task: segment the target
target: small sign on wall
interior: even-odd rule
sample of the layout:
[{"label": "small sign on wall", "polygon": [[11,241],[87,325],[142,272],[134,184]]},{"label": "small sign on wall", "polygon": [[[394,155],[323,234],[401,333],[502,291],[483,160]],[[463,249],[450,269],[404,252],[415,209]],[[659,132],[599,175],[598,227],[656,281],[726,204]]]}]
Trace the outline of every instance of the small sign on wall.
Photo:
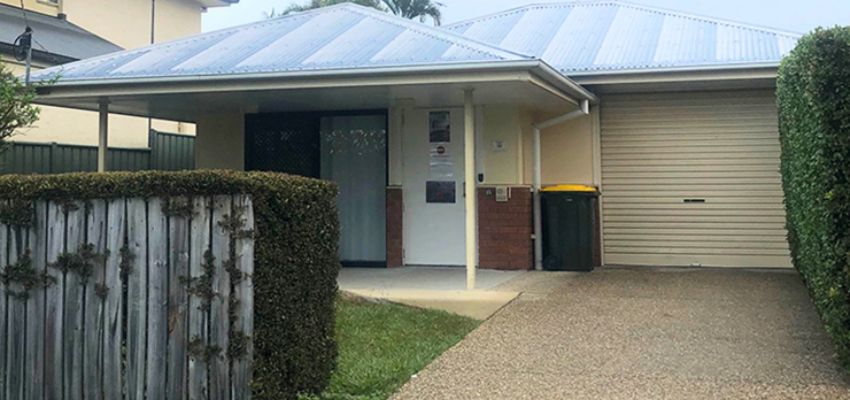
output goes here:
[{"label": "small sign on wall", "polygon": [[456,181],[428,181],[426,184],[426,199],[427,203],[452,203],[450,204],[456,203]]},{"label": "small sign on wall", "polygon": [[429,113],[429,125],[430,143],[447,143],[451,142],[451,125],[450,112],[446,111],[441,111],[437,112],[433,112]]}]

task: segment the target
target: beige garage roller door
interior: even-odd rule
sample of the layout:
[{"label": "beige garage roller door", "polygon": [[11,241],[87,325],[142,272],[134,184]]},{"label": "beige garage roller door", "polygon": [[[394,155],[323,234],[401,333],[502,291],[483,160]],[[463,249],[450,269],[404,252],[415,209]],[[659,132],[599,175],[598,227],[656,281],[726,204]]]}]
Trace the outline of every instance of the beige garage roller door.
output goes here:
[{"label": "beige garage roller door", "polygon": [[603,179],[603,207],[605,262],[610,265],[712,266],[723,267],[790,267],[779,164],[780,150],[775,96],[771,91],[679,93],[603,96],[601,112]]}]

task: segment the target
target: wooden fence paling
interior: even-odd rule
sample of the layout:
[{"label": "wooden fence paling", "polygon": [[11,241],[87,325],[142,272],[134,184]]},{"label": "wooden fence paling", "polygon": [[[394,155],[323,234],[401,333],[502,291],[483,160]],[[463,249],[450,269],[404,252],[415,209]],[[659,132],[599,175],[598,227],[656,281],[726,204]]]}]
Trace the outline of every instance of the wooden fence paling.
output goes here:
[{"label": "wooden fence paling", "polygon": [[[45,290],[46,315],[45,324],[45,335],[44,339],[45,345],[45,395],[47,399],[61,399],[64,385],[62,341],[63,323],[63,300],[64,282],[62,274],[57,268],[49,266],[45,269],[56,282]],[[48,206],[48,232],[47,261],[48,265],[55,263],[64,250],[66,218],[61,205],[51,202]]]},{"label": "wooden fence paling", "polygon": [[[234,285],[234,295],[240,300],[239,309],[235,314],[234,329],[244,336],[247,340],[244,353],[238,359],[233,360],[232,369],[233,380],[232,385],[234,389],[232,399],[237,400],[246,400],[251,398],[250,383],[253,377],[251,362],[253,358],[253,338],[248,334],[253,331],[253,308],[253,288],[254,246],[252,238],[242,237],[236,243],[237,265],[242,276],[238,284]],[[242,214],[244,225],[244,230],[253,234],[255,229],[253,214],[253,209],[250,198],[245,196],[236,196],[234,200],[234,211]]]},{"label": "wooden fence paling", "polygon": [[[206,252],[210,250],[211,206],[210,199],[206,197],[195,197],[193,201],[194,214],[191,220],[190,265],[191,284],[195,284],[196,280],[202,278],[204,274],[204,266]],[[190,343],[197,345],[208,346],[208,314],[204,309],[204,300],[196,294],[191,294],[189,305],[189,323],[188,330]],[[190,400],[206,399],[208,391],[208,364],[204,358],[196,352],[190,355],[189,368],[188,396]]]},{"label": "wooden fence paling", "polygon": [[[189,220],[190,216],[169,216],[169,265],[168,322],[168,375],[167,380],[168,384],[167,393],[171,394],[174,400],[182,400],[187,398],[188,356],[185,344],[189,340],[187,327],[188,321],[188,294],[185,282],[190,277],[189,272]],[[177,204],[185,204],[190,199],[184,198],[176,198]]]},{"label": "wooden fence paling", "polygon": [[103,362],[102,344],[104,331],[104,302],[98,291],[100,286],[104,284],[105,272],[105,256],[107,252],[106,235],[107,213],[106,202],[102,200],[93,200],[87,218],[87,244],[92,246],[95,254],[100,255],[93,268],[92,274],[84,288],[85,293],[84,312],[83,374],[84,390],[84,399],[89,400],[102,400],[103,388]]},{"label": "wooden fence paling", "polygon": [[121,272],[122,249],[125,245],[126,231],[126,203],[124,199],[108,200],[108,212],[107,219],[108,223],[107,246],[109,253],[106,261],[104,282],[108,289],[104,302],[105,320],[105,330],[102,343],[103,353],[103,388],[104,398],[110,400],[123,398],[125,383],[123,377],[124,372],[122,358],[122,337],[123,283]]},{"label": "wooden fence paling", "polygon": [[127,398],[133,400],[144,400],[146,366],[145,361],[146,350],[145,346],[147,319],[147,275],[148,271],[147,254],[146,203],[144,199],[127,199],[128,241],[129,250],[134,256],[131,268],[127,278],[127,325],[126,330],[127,372]]},{"label": "wooden fence paling", "polygon": [[[25,379],[24,370],[24,349],[26,341],[24,329],[18,329],[26,325],[26,299],[20,296],[24,295],[24,288],[20,283],[15,283],[10,286],[11,293],[7,300],[8,314],[8,328],[7,361],[6,365],[8,377],[8,387],[7,396],[10,400],[23,397],[25,389],[24,384]],[[25,255],[28,235],[27,229],[17,226],[8,226],[9,246],[8,256],[6,265],[11,265],[17,263],[20,257]]]},{"label": "wooden fence paling", "polygon": [[[5,390],[0,394],[0,398],[12,399],[21,397],[23,393],[21,370],[19,364],[22,360],[18,350],[23,347],[21,332],[14,328],[22,323],[24,318],[21,299],[16,294],[21,292],[21,287],[16,282],[6,286],[5,305],[4,311],[6,322],[4,330],[0,332],[3,337],[3,342],[5,356],[0,361],[3,365],[2,369],[5,371]],[[6,225],[0,225],[0,241],[2,245],[0,253],[0,265],[5,266],[10,265],[16,262],[19,248],[20,233],[18,228]]]},{"label": "wooden fence paling", "polygon": [[213,299],[211,306],[210,343],[220,351],[219,355],[212,359],[210,367],[210,400],[228,400],[230,393],[230,381],[229,361],[226,356],[229,344],[229,319],[230,277],[223,265],[230,260],[230,236],[224,225],[227,219],[232,212],[232,202],[230,196],[214,196],[212,251],[216,267],[212,286],[216,295]]},{"label": "wooden fence paling", "polygon": [[[37,273],[46,273],[57,281],[46,288],[36,287],[27,291],[18,281],[0,286],[0,400],[27,399],[41,400],[110,399],[249,399],[253,350],[251,341],[241,341],[253,336],[253,239],[240,232],[253,230],[253,213],[248,196],[224,196],[193,198],[191,216],[167,213],[162,207],[169,199],[137,199],[93,200],[71,204],[37,201],[34,207],[35,224],[25,227],[0,225],[0,267],[4,267],[29,256]],[[230,360],[229,346],[234,337],[247,346]],[[56,261],[70,257],[86,264],[64,264]],[[234,216],[241,216],[243,224],[237,231],[232,224]],[[204,255],[208,253],[215,258],[209,271]],[[134,257],[126,263],[124,245]],[[81,257],[83,249],[91,251],[92,257]],[[240,280],[231,280],[238,269]],[[176,199],[178,205],[188,199]]]},{"label": "wooden fence paling", "polygon": [[[83,400],[82,386],[83,382],[82,371],[82,348],[84,328],[82,319],[83,289],[82,277],[76,271],[69,271],[64,274],[65,280],[63,346],[63,373],[65,377],[64,400]],[[69,206],[67,211],[66,244],[65,253],[72,254],[78,252],[85,243],[85,230],[86,208],[83,204],[77,203]]]},{"label": "wooden fence paling", "polygon": [[147,355],[146,392],[148,400],[165,400],[166,396],[167,350],[168,326],[167,315],[168,309],[167,298],[168,284],[168,243],[167,218],[163,211],[163,200],[156,198],[148,200],[148,252],[149,256],[148,277],[148,294]]},{"label": "wooden fence paling", "polygon": [[[9,288],[4,285],[0,285],[0,399],[4,400],[7,399],[7,375],[6,364],[8,340],[8,336],[7,332],[8,326],[8,320],[7,307],[9,298],[8,295]],[[5,267],[8,255],[8,233],[5,225],[0,224],[0,268]],[[0,201],[0,206],[5,205],[5,202]]]},{"label": "wooden fence paling", "polygon": [[[45,292],[39,289],[35,289],[31,292],[27,307],[27,320],[26,335],[28,339],[25,369],[29,378],[27,385],[29,399],[40,400],[44,398],[44,372]],[[47,203],[43,201],[38,201],[34,203],[35,213],[35,222],[31,235],[31,243],[33,266],[38,273],[45,273],[47,250]]]}]

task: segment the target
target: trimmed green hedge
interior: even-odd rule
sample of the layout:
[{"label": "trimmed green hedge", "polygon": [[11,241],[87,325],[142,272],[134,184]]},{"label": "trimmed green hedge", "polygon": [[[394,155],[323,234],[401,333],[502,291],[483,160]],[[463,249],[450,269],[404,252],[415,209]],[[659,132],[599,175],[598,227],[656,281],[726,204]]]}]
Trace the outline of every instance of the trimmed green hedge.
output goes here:
[{"label": "trimmed green hedge", "polygon": [[850,66],[850,28],[818,29],[802,39],[795,50],[783,62],[780,68],[778,82],[778,95],[782,149],[782,171],[787,208],[789,237],[794,262],[807,284],[817,308],[828,331],[835,340],[839,355],[844,365],[850,367]]},{"label": "trimmed green hedge", "polygon": [[0,176],[0,199],[30,200],[39,199],[61,200],[128,197],[181,196],[250,193],[253,199],[256,230],[254,287],[255,291],[255,351],[254,394],[257,399],[281,399],[294,398],[301,393],[320,393],[327,385],[336,361],[337,349],[334,340],[334,303],[337,293],[336,279],[339,271],[338,248],[339,227],[336,206],[337,187],[333,184],[316,180],[271,173],[250,173],[219,171],[157,172],[55,175],[45,176]]}]

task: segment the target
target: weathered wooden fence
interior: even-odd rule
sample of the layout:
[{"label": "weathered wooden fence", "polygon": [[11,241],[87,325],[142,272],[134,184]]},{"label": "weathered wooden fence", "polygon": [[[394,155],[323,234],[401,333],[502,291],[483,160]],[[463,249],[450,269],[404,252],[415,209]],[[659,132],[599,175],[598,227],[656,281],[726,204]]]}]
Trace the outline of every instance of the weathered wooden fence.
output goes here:
[{"label": "weathered wooden fence", "polygon": [[249,195],[206,197],[96,200],[83,202],[7,202],[0,206],[4,225],[0,225],[0,272],[0,399],[249,399],[253,348],[253,209]]},{"label": "weathered wooden fence", "polygon": [[[8,149],[0,154],[0,174],[51,174],[75,172],[93,172],[97,170],[97,146],[91,146],[51,143],[11,142]],[[194,147],[195,137],[184,135],[153,131],[149,133],[148,148],[109,148],[107,154],[107,170],[115,171],[172,170],[194,170]]]}]

